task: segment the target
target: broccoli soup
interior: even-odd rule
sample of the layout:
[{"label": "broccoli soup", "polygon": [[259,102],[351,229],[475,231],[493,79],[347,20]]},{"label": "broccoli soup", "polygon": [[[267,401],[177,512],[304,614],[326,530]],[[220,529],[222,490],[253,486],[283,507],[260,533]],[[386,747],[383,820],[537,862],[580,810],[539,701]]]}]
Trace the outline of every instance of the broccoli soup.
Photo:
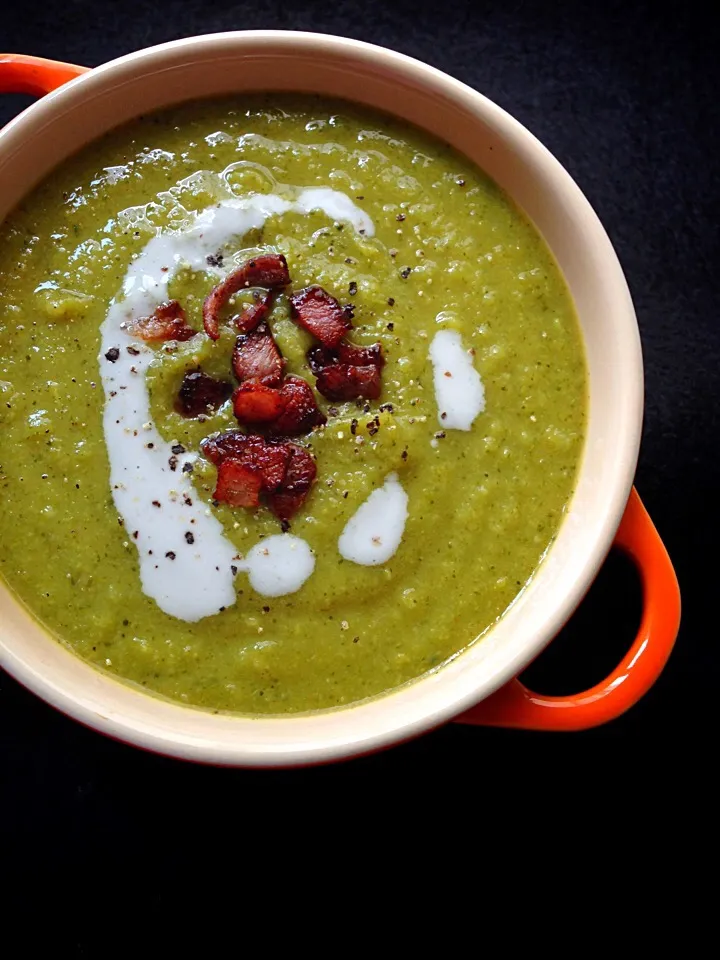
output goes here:
[{"label": "broccoli soup", "polygon": [[485,634],[521,592],[555,537],[573,490],[582,450],[586,412],[586,367],[579,328],[565,283],[541,237],[501,190],[465,158],[415,128],[342,102],[270,95],[196,103],[138,119],[95,143],[57,169],[0,225],[0,570],[9,587],[60,642],[94,665],[157,695],[213,710],[269,715],[334,707],[382,693],[438,667]]}]

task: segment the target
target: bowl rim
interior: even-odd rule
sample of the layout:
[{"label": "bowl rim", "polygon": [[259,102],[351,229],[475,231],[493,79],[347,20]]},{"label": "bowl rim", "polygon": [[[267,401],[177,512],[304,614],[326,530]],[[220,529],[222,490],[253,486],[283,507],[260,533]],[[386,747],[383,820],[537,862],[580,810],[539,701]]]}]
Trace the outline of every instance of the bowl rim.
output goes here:
[{"label": "bowl rim", "polygon": [[[524,645],[492,673],[471,683],[444,683],[453,664],[367,701],[313,714],[311,718],[347,716],[381,704],[386,716],[383,728],[365,729],[360,721],[355,736],[336,736],[331,725],[321,724],[325,732],[318,736],[309,725],[310,740],[303,740],[302,728],[310,718],[306,715],[255,718],[231,717],[238,734],[253,727],[296,727],[294,747],[272,733],[267,742],[250,744],[207,741],[181,735],[166,723],[133,723],[120,713],[98,709],[98,696],[84,698],[70,693],[0,637],[0,663],[21,683],[66,714],[110,736],[162,754],[222,765],[245,766],[292,766],[326,762],[367,753],[416,736],[438,726],[493,693],[518,674],[554,637],[583,597],[608,552],[629,495],[636,466],[642,423],[643,390],[642,359],[638,327],[627,284],[613,247],[593,208],[568,172],[527,128],[486,96],[432,66],[391,49],[348,38],[324,34],[278,30],[252,30],[208,34],[175,40],[129,53],[92,69],[34,103],[0,130],[0,162],[4,151],[22,149],[27,129],[44,125],[59,111],[100,91],[106,84],[173,54],[238,54],[240,48],[260,43],[274,45],[286,56],[333,50],[333,54],[382,63],[388,70],[444,97],[470,105],[490,124],[510,136],[562,185],[564,197],[582,219],[599,251],[601,268],[615,291],[615,303],[627,326],[627,363],[635,381],[627,384],[629,403],[623,435],[617,441],[623,452],[614,487],[607,495],[604,515],[597,520],[597,535],[574,572],[572,586],[540,626],[528,631]],[[408,689],[425,685],[428,690],[421,709],[402,702]],[[142,698],[149,712],[166,711],[168,703],[133,688],[133,696]],[[116,686],[127,694],[131,687],[82,663],[103,678],[99,688],[117,694]],[[200,711],[217,729],[230,718]],[[167,717],[177,710],[188,713],[188,707],[173,703]],[[67,656],[80,660],[75,654],[64,651]],[[536,577],[541,578],[545,560]]]}]

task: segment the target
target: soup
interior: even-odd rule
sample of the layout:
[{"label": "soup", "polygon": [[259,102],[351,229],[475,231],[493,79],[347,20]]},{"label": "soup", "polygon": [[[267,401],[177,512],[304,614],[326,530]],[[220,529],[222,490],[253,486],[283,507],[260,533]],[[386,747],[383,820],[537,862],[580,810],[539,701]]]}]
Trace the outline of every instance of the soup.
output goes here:
[{"label": "soup", "polygon": [[495,184],[448,146],[399,121],[340,102],[274,95],[195,103],[138,119],[83,150],[37,187],[0,227],[0,570],[8,585],[58,640],[99,668],[155,694],[210,710],[275,715],[334,707],[383,693],[439,667],[486,633],[525,587],[554,539],[575,485],[586,425],[586,370],[580,332],[565,282],[539,234]]}]

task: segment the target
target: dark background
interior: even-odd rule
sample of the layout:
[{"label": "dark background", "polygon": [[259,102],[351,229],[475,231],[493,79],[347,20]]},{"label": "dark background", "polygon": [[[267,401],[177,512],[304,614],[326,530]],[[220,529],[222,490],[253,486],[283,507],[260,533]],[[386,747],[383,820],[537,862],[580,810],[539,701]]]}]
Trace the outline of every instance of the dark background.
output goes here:
[{"label": "dark background", "polygon": [[[469,810],[495,825],[507,810],[522,807],[530,826],[540,798],[548,810],[576,812],[599,798],[604,812],[635,820],[638,810],[664,805],[679,783],[698,817],[706,801],[714,740],[712,697],[715,685],[717,500],[720,478],[717,455],[720,344],[718,271],[720,31],[698,3],[570,3],[559,0],[436,3],[423,0],[248,2],[66,0],[36,7],[5,5],[0,13],[0,49],[94,65],[155,42],[219,30],[264,27],[329,32],[386,45],[430,63],[486,94],[531,129],[574,175],[609,231],[629,280],[641,328],[646,368],[646,419],[636,484],[675,562],[683,593],[684,618],[676,650],[656,687],[626,715],[601,729],[566,735],[496,731],[452,725],[382,754],[328,768],[291,772],[228,771],[197,767],[145,754],[103,738],[54,712],[4,674],[0,675],[0,819],[8,826],[3,852],[41,842],[51,857],[93,858],[98,848],[129,859],[149,842],[167,841],[163,863],[180,867],[184,857],[175,840],[194,845],[209,827],[251,822],[253,816],[266,843],[282,823],[295,824],[302,803],[350,829],[375,814],[391,825],[418,816],[422,838]],[[544,693],[573,692],[600,679],[632,638],[640,603],[636,576],[625,560],[612,557],[573,622],[530,670],[533,686]],[[0,96],[0,124],[29,101],[25,98]],[[281,808],[268,831],[268,809]]]}]

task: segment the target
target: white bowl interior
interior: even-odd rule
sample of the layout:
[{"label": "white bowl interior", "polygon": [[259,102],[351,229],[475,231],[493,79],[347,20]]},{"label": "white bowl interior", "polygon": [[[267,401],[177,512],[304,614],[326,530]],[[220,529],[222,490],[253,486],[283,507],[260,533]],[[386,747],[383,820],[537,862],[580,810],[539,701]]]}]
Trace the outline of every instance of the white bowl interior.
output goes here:
[{"label": "white bowl interior", "polygon": [[364,752],[413,735],[438,724],[490,694],[524,667],[560,628],[583,595],[606,554],[625,505],[635,469],[642,417],[642,364],[637,326],[627,286],[608,237],[583,195],[562,167],[526,129],[481,95],[433,69],[395,53],[354,41],[309,34],[247,31],[183,40],[128,56],[97,69],[44,98],[0,132],[0,219],[51,169],[90,140],[136,115],[190,99],[253,90],[294,90],[341,97],[386,110],[434,133],[471,158],[503,187],[536,224],[557,259],[574,299],[584,335],[590,378],[590,413],[587,442],[577,490],[557,539],[533,582],[488,636],[438,672],[380,698],[341,710],[297,717],[252,719],[212,714],[153,698],[90,667],[48,636],[6,589],[0,587],[0,655],[6,668],[35,692],[74,717],[114,736],[173,755],[223,764],[271,765],[316,762]]}]

